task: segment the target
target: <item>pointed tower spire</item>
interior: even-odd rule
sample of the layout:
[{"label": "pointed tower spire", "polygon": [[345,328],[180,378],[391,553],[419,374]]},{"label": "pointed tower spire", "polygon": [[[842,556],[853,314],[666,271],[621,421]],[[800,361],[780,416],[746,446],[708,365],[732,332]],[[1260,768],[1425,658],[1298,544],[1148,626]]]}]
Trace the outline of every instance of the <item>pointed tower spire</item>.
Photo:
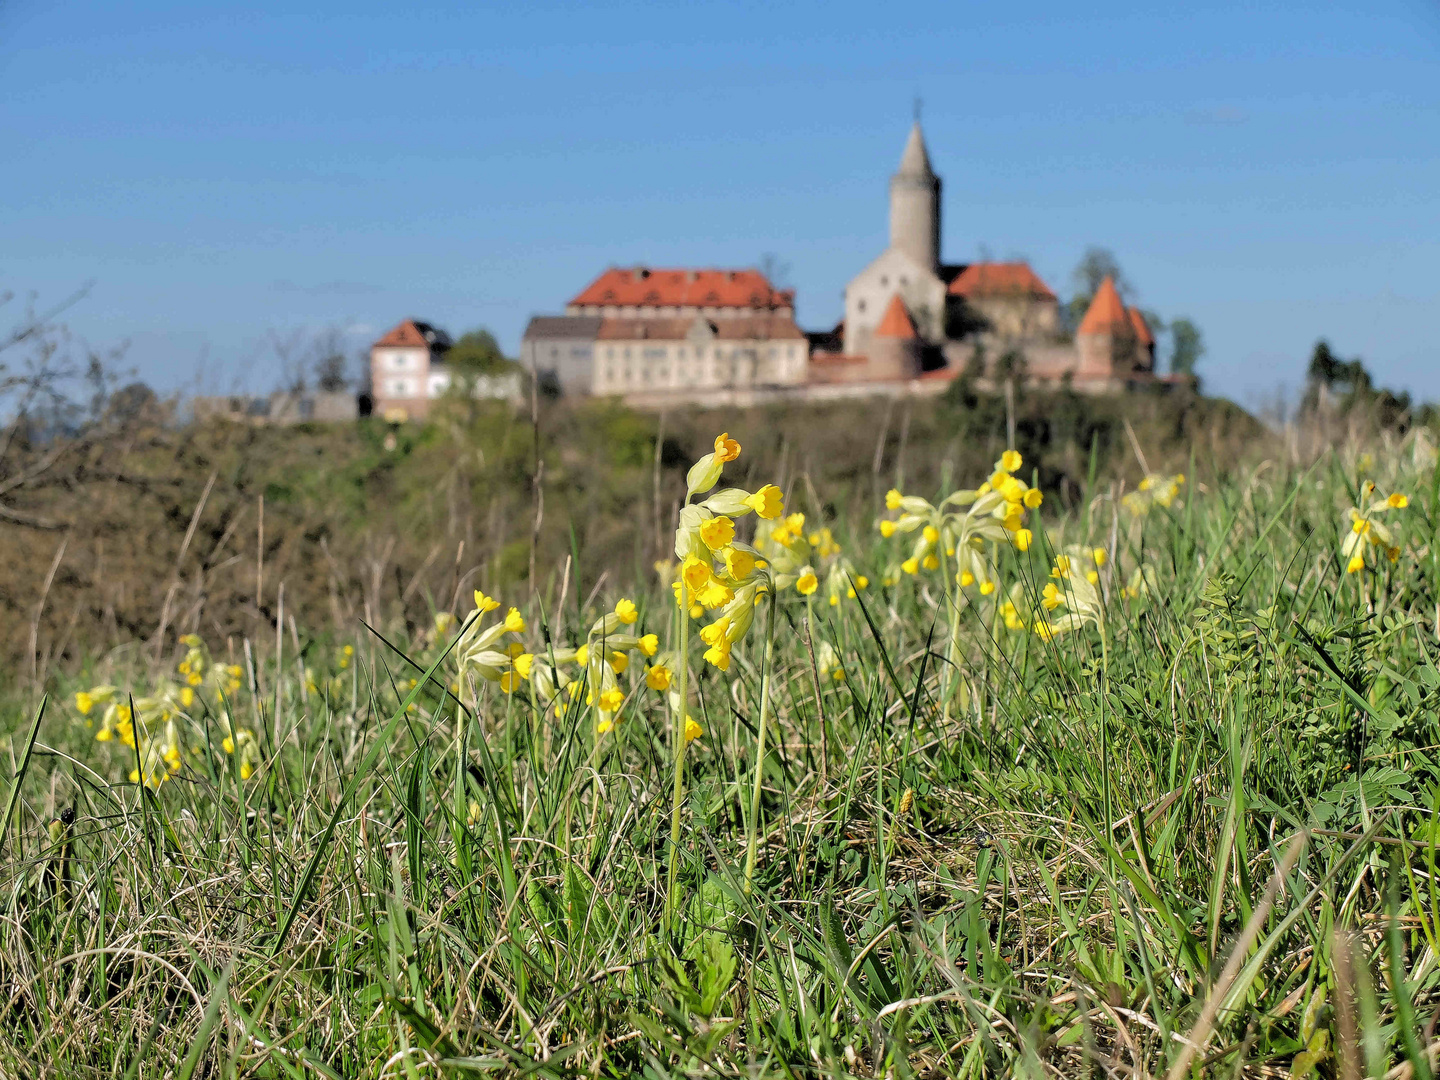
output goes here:
[{"label": "pointed tower spire", "polygon": [[901,158],[898,175],[933,178],[934,176],[918,116],[912,127]]},{"label": "pointed tower spire", "polygon": [[932,169],[920,123],[917,118],[911,129],[901,157],[899,170],[892,176],[890,184],[890,225],[891,247],[905,252],[927,270],[934,272],[939,268],[940,204],[941,182]]},{"label": "pointed tower spire", "polygon": [[1103,280],[1077,330],[1078,335],[1113,333],[1119,330],[1133,330],[1124,305],[1120,297],[1112,276],[1107,275]]},{"label": "pointed tower spire", "polygon": [[904,340],[914,340],[917,336],[915,327],[898,292],[891,299],[880,322],[874,332],[876,337],[886,337]]}]

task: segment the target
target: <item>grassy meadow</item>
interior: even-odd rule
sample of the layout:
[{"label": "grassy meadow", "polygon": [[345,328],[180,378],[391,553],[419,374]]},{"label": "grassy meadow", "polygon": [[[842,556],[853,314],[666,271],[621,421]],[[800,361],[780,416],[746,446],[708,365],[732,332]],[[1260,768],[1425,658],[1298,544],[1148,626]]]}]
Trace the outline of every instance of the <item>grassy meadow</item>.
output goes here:
[{"label": "grassy meadow", "polygon": [[906,1076],[1432,1076],[1440,1043],[1440,917],[1435,810],[1440,800],[1440,466],[1424,434],[1217,469],[1202,445],[1161,472],[1070,451],[1064,468],[1017,459],[994,434],[968,459],[889,461],[875,484],[866,459],[839,499],[821,468],[718,443],[708,426],[683,444],[675,497],[660,497],[660,454],[636,458],[628,565],[606,574],[576,539],[536,550],[529,516],[508,524],[512,563],[538,559],[533,589],[514,566],[411,591],[404,612],[383,617],[336,584],[333,620],[260,616],[211,629],[202,617],[64,654],[40,688],[9,693],[0,929],[0,1075],[21,1077]]}]

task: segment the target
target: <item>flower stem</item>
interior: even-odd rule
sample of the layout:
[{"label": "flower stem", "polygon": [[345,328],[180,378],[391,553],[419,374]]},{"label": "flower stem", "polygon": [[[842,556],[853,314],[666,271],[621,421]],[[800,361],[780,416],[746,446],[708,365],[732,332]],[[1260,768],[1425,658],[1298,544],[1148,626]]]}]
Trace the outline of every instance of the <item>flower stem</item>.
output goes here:
[{"label": "flower stem", "polygon": [[948,730],[952,702],[955,686],[954,681],[957,669],[956,653],[958,637],[959,609],[955,578],[951,572],[950,560],[946,553],[943,533],[940,545],[941,574],[944,583],[948,610],[947,615],[947,642],[945,658],[945,670],[942,682],[942,718],[941,731]]},{"label": "flower stem", "polygon": [[747,894],[751,891],[756,860],[758,827],[763,780],[763,767],[766,744],[766,732],[768,721],[770,681],[773,664],[773,649],[775,622],[775,603],[773,594],[768,597],[766,638],[762,664],[761,700],[754,766],[754,780],[747,831],[747,847],[744,877],[744,890]]},{"label": "flower stem", "polygon": [[670,928],[678,901],[678,882],[679,850],[681,835],[681,813],[684,800],[684,771],[686,744],[685,740],[688,682],[689,603],[688,591],[682,577],[679,590],[679,638],[677,684],[678,708],[672,711],[672,739],[674,762],[671,826],[665,919],[666,929]]}]

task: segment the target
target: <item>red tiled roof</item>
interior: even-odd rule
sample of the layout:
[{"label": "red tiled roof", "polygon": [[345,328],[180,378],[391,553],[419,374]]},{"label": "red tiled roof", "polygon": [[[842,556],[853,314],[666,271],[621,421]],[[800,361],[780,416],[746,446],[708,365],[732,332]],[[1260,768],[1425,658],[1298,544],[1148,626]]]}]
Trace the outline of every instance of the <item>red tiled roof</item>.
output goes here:
[{"label": "red tiled roof", "polygon": [[777,290],[763,274],[755,270],[679,269],[610,268],[568,302],[572,305],[743,307],[793,306],[794,290]]},{"label": "red tiled roof", "polygon": [[1106,275],[1077,330],[1080,335],[1105,333],[1127,328],[1133,332],[1133,326],[1111,276]]},{"label": "red tiled roof", "polygon": [[1055,295],[1025,262],[982,262],[968,265],[951,283],[948,289],[949,294],[970,297],[1005,295],[1023,295],[1044,299],[1055,299]]},{"label": "red tiled roof", "polygon": [[377,346],[424,347],[428,344],[422,332],[413,319],[406,319],[396,326],[373,344]]},{"label": "red tiled roof", "polygon": [[[626,341],[645,340],[682,341],[687,338],[698,316],[650,318],[603,318],[597,334],[597,340]],[[722,340],[807,340],[792,318],[776,315],[717,317],[707,320],[716,338]]]},{"label": "red tiled roof", "polygon": [[911,340],[917,336],[914,325],[897,293],[892,298],[880,322],[874,331],[875,336]]},{"label": "red tiled roof", "polygon": [[1154,346],[1155,340],[1142,313],[1137,309],[1132,307],[1126,310],[1138,344],[1147,347]]}]

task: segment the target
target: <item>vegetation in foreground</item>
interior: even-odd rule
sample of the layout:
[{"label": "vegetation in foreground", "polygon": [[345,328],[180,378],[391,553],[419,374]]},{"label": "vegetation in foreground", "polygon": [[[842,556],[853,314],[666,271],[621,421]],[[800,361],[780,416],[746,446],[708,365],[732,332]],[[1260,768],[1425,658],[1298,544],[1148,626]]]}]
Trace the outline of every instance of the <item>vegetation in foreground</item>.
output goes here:
[{"label": "vegetation in foreground", "polygon": [[14,783],[5,820],[0,1073],[38,1077],[546,1075],[1431,1075],[1440,1002],[1435,896],[1440,594],[1434,535],[1440,479],[1434,448],[1419,435],[1293,469],[1268,463],[1226,481],[1151,475],[1129,495],[1088,483],[1070,512],[1057,513],[1013,450],[967,489],[890,492],[862,532],[840,528],[808,485],[719,487],[741,449],[726,438],[690,469],[672,557],[643,592],[583,594],[564,571],[543,595],[475,598],[406,636],[362,630],[336,646],[280,623],[270,649],[187,636],[163,660],[140,648],[109,655],[30,716],[13,718]]}]

